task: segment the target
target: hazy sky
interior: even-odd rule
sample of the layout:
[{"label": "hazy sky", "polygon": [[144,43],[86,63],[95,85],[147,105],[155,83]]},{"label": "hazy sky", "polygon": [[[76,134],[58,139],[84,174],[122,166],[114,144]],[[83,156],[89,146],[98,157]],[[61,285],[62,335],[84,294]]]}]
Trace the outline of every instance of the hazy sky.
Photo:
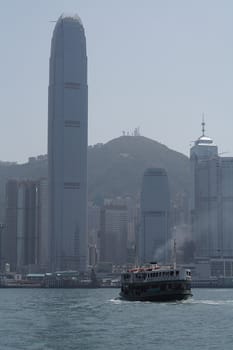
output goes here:
[{"label": "hazy sky", "polygon": [[0,160],[25,162],[29,156],[47,153],[47,100],[50,45],[54,25],[61,13],[78,13],[84,25],[87,39],[89,96],[89,144],[108,141],[121,135],[123,130],[132,132],[135,127],[139,126],[142,135],[158,141],[177,151],[188,154],[191,141],[195,140],[201,133],[201,115],[205,113],[207,135],[212,137],[219,146],[219,152],[230,152],[223,155],[233,155],[233,1],[229,0],[65,0],[0,0],[1,19],[0,26],[1,60],[0,68],[1,120]]}]

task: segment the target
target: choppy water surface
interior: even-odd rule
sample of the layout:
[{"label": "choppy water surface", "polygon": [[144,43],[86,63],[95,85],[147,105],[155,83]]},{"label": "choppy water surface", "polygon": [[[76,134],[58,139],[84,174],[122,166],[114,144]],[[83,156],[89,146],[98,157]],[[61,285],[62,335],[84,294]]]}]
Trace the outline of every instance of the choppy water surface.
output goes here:
[{"label": "choppy water surface", "polygon": [[0,289],[0,349],[9,350],[28,349],[32,350],[43,349],[65,350],[74,349],[104,349],[130,350],[135,349],[146,350],[155,349],[166,350],[222,349],[226,350],[233,349],[233,289],[193,289],[193,298],[183,302],[171,303],[130,302],[117,300],[118,289]]}]

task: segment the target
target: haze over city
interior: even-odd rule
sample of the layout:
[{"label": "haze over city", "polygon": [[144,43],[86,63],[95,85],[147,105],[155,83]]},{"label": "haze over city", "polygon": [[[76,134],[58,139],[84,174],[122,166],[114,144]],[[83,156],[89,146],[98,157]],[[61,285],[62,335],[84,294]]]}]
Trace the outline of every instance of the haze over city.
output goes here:
[{"label": "haze over city", "polygon": [[23,1],[2,2],[0,31],[2,47],[1,81],[2,111],[0,160],[0,309],[4,317],[0,318],[0,349],[118,349],[133,350],[138,347],[147,350],[156,348],[178,350],[232,349],[233,271],[233,155],[232,133],[233,49],[233,5],[230,1],[150,0],[142,3],[138,0],[118,1],[62,0],[45,2]]},{"label": "haze over city", "polygon": [[191,142],[201,134],[200,124],[203,112],[206,120],[206,132],[219,146],[219,153],[226,152],[227,157],[233,154],[232,136],[233,124],[232,92],[233,88],[233,48],[232,44],[233,22],[233,5],[231,1],[202,1],[198,0],[156,1],[149,0],[145,3],[135,0],[111,2],[105,0],[95,1],[61,1],[39,2],[25,0],[21,1],[5,1],[1,3],[2,16],[0,33],[2,46],[1,69],[1,143],[0,160],[25,162],[29,156],[47,153],[48,60],[50,53],[50,42],[54,24],[61,13],[79,13],[85,27],[87,42],[89,99],[89,144],[104,142],[121,135],[123,130],[130,133],[139,125],[141,134],[158,141],[177,151],[188,154]]}]

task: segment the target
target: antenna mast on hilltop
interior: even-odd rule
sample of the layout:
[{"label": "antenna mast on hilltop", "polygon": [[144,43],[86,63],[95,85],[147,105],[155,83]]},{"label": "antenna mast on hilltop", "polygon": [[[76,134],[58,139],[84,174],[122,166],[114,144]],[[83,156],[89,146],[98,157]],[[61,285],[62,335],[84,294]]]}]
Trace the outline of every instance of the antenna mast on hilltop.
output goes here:
[{"label": "antenna mast on hilltop", "polygon": [[205,136],[205,126],[204,113],[202,113],[202,136]]}]

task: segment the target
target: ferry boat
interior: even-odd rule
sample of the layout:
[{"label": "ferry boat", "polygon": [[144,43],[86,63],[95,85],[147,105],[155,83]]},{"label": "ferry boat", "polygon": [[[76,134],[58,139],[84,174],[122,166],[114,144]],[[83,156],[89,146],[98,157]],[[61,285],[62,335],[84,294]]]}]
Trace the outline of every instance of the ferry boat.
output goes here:
[{"label": "ferry boat", "polygon": [[159,266],[157,263],[153,262],[145,266],[132,269],[121,274],[121,287],[120,298],[123,299],[133,301],[171,301],[184,300],[192,296],[191,287],[191,270],[184,268],[177,268],[176,265],[168,266]]}]

